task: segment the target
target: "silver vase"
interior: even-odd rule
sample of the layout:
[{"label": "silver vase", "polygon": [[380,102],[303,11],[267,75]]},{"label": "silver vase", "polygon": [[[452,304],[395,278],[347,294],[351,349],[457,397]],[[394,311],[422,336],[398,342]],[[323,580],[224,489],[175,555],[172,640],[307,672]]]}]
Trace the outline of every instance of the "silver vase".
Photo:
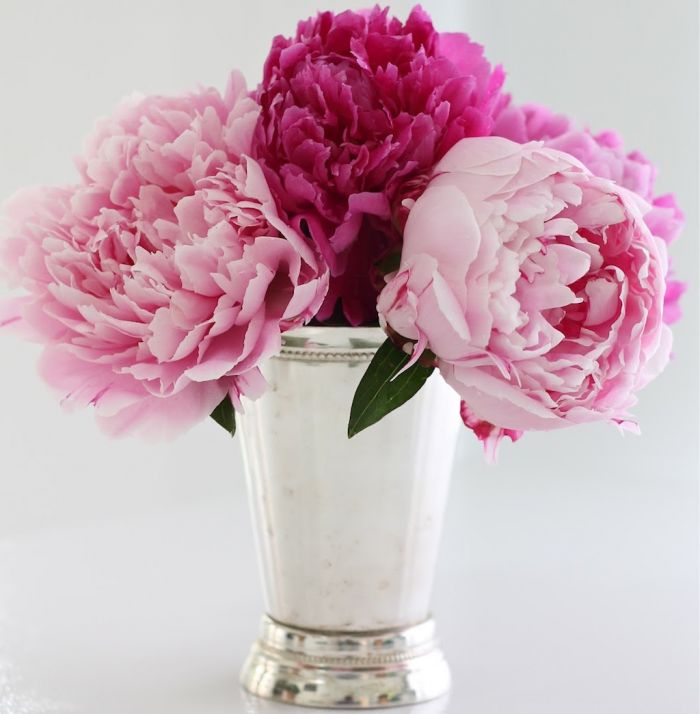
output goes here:
[{"label": "silver vase", "polygon": [[354,392],[366,367],[386,335],[378,328],[307,327],[286,333],[281,354],[269,362],[265,375],[271,387],[261,399],[248,404],[241,423],[248,488],[262,573],[266,607],[260,634],[243,669],[242,684],[251,693],[264,698],[310,706],[330,708],[375,708],[417,703],[442,696],[449,688],[449,670],[436,641],[430,606],[432,584],[459,425],[457,395],[435,374],[413,399],[349,441],[347,423]]}]

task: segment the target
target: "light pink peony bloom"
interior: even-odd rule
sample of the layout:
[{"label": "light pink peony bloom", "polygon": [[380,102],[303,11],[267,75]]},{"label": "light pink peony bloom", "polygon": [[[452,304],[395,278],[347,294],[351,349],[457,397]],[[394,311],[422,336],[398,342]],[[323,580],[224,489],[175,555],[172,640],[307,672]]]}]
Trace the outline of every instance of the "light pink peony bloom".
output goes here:
[{"label": "light pink peony bloom", "polygon": [[[578,129],[567,116],[554,114],[547,108],[535,104],[520,106],[510,105],[500,110],[492,133],[524,144],[533,140],[544,141],[545,146],[563,151],[575,157],[597,176],[610,179],[637,194],[651,205],[651,209],[645,214],[644,219],[651,232],[669,244],[677,238],[684,224],[684,216],[673,194],[655,195],[656,168],[639,152],[626,152],[622,138],[616,132],[607,131],[594,135],[590,131]],[[665,297],[664,319],[669,325],[681,318],[680,299],[687,286],[669,275],[667,279],[667,289]]]},{"label": "light pink peony bloom", "polygon": [[39,367],[47,381],[63,393],[66,405],[94,405],[100,421],[110,434],[133,432],[171,436],[209,415],[227,393],[239,408],[241,394],[255,398],[265,386],[257,367],[280,347],[281,332],[309,320],[319,308],[327,289],[327,275],[307,241],[280,219],[262,170],[248,155],[260,108],[248,96],[241,76],[234,74],[224,97],[212,88],[182,97],[152,97],[130,101],[99,126],[81,163],[82,182],[70,188],[44,188],[21,192],[5,205],[6,237],[1,246],[5,269],[28,294],[6,305],[2,318],[6,324],[21,324],[47,345]]},{"label": "light pink peony bloom", "polygon": [[469,408],[465,401],[461,401],[460,408],[460,416],[465,426],[471,429],[482,444],[487,462],[495,463],[499,445],[503,438],[508,437],[514,442],[521,438],[524,432],[520,430],[508,429],[503,429],[496,426],[487,421],[478,418]]},{"label": "light pink peony bloom", "polygon": [[[662,320],[666,269],[666,245],[652,235],[642,217],[647,207],[635,194],[591,174],[571,156],[534,143],[521,145],[498,137],[461,140],[437,165],[426,189],[412,206],[405,229],[401,266],[380,295],[378,306],[381,322],[415,343],[414,360],[428,347],[435,355],[442,374],[464,399],[471,423],[485,422],[504,431],[547,430],[595,420],[608,420],[625,427],[633,426],[628,410],[636,403],[635,392],[657,375],[667,363],[672,335]],[[503,435],[488,431],[491,441]]]}]

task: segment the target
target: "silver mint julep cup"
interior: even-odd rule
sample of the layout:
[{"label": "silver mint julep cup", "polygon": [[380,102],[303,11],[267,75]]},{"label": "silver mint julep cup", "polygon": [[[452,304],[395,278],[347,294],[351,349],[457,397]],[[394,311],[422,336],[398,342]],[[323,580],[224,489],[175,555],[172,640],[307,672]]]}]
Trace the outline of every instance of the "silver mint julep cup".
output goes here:
[{"label": "silver mint julep cup", "polygon": [[282,354],[270,360],[264,373],[271,387],[263,397],[247,404],[241,423],[247,481],[265,597],[265,610],[259,639],[253,646],[242,673],[243,687],[258,697],[308,706],[331,708],[368,708],[396,706],[433,700],[449,691],[449,669],[435,638],[435,627],[430,615],[430,598],[459,426],[459,397],[435,373],[413,399],[352,439],[347,438],[348,417],[355,390],[374,353],[386,337],[380,328],[306,327],[284,334]]}]

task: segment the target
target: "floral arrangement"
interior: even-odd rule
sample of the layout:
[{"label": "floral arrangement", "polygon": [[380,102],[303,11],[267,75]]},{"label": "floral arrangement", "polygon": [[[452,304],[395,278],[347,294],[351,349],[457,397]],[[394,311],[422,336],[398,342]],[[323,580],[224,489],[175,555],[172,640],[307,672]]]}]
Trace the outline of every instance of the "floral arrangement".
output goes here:
[{"label": "floral arrangement", "polygon": [[108,433],[177,434],[210,414],[232,434],[243,397],[255,399],[267,388],[259,367],[280,350],[283,333],[301,325],[382,325],[388,336],[361,380],[350,414],[350,437],[412,397],[436,368],[462,398],[461,416],[493,456],[500,439],[602,419],[629,430],[637,391],[660,373],[670,358],[671,323],[678,319],[683,286],[670,272],[666,249],[684,223],[673,195],[654,195],[655,167],[640,154],[626,152],[617,133],[593,134],[542,107],[516,105],[503,91],[504,71],[488,62],[481,47],[464,34],[438,32],[420,6],[403,23],[378,7],[364,12],[323,13],[299,24],[293,38],[275,37],[258,87],[251,91],[234,71],[224,92],[205,88],[186,95],[131,97],[97,125],[79,161],[74,185],[23,190],[4,204],[0,259],[5,275],[21,291],[0,308],[0,325],[13,327],[45,345],[38,369],[67,405],[92,406]]}]

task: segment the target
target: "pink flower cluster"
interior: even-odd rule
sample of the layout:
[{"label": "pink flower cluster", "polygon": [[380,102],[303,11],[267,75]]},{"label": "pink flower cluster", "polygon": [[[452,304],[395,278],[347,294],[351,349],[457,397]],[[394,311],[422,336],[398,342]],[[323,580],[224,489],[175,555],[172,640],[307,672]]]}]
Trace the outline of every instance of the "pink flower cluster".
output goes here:
[{"label": "pink flower cluster", "polygon": [[[430,183],[411,209],[405,229],[401,266],[379,297],[380,320],[415,343],[414,360],[428,347],[435,355],[442,375],[464,398],[465,419],[492,451],[502,434],[515,438],[524,430],[547,430],[602,419],[630,427],[629,409],[635,402],[635,392],[657,375],[668,361],[672,335],[662,319],[666,268],[665,243],[653,236],[643,219],[644,205],[637,196],[609,180],[594,176],[570,155],[532,143],[522,145],[498,137],[462,140],[436,165]],[[484,421],[498,429],[485,430]]]},{"label": "pink flower cluster", "polygon": [[39,369],[68,405],[92,405],[108,433],[176,434],[205,417],[226,399],[240,411],[241,397],[256,398],[266,387],[259,367],[279,350],[284,332],[314,320],[320,324],[382,324],[393,338],[410,342],[414,361],[429,349],[443,377],[462,395],[462,418],[493,455],[503,436],[516,440],[523,432],[603,419],[629,427],[636,392],[664,368],[672,341],[668,325],[679,318],[683,285],[669,274],[667,247],[682,228],[683,216],[672,195],[655,196],[655,168],[639,153],[626,153],[616,133],[593,134],[541,107],[513,105],[501,91],[504,75],[465,34],[436,32],[428,15],[417,6],[403,23],[379,7],[364,12],[322,13],[299,24],[294,38],[275,37],[258,87],[250,92],[235,72],[223,94],[211,88],[176,97],[131,98],[99,124],[78,162],[79,178],[73,186],[24,190],[4,204],[0,267],[21,293],[0,307],[0,325],[19,327],[46,346]]},{"label": "pink flower cluster", "polygon": [[127,102],[97,128],[80,163],[81,182],[66,188],[42,188],[21,192],[5,205],[6,237],[2,244],[3,263],[27,294],[13,302],[14,314],[6,310],[5,322],[22,321],[46,347],[39,368],[48,382],[62,392],[65,404],[93,405],[107,432],[118,434],[133,430],[148,434],[175,434],[209,415],[227,394],[238,405],[241,393],[254,398],[265,388],[258,364],[279,349],[281,331],[308,321],[319,308],[327,289],[328,273],[311,245],[281,218],[259,165],[249,155],[259,111],[257,104],[248,96],[242,78],[234,73],[224,96],[211,89],[179,98],[151,97]]}]

